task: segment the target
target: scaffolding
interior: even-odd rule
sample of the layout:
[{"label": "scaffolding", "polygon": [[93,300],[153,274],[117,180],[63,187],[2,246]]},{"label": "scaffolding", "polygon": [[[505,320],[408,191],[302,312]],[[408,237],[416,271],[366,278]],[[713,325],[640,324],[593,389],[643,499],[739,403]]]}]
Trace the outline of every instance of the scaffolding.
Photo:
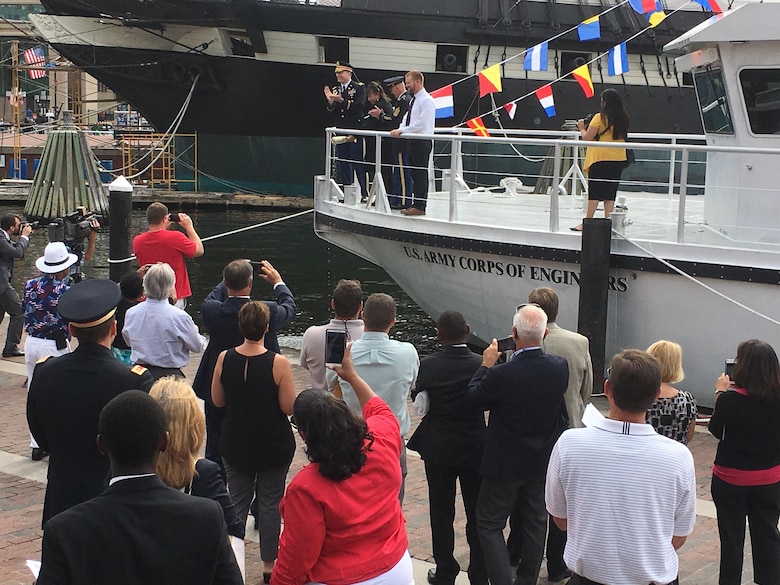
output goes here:
[{"label": "scaffolding", "polygon": [[[126,177],[136,176],[142,169],[146,169],[139,178],[148,180],[150,188],[164,188],[168,190],[198,191],[198,154],[197,134],[177,134],[172,137],[165,134],[125,132],[121,134],[120,145],[122,156],[122,168]],[[178,156],[176,149],[176,139],[184,138],[192,142],[192,178],[177,177],[176,172]],[[191,185],[191,189],[181,187]]]},{"label": "scaffolding", "polygon": [[23,98],[19,86],[19,77],[18,73],[19,61],[19,44],[18,40],[12,40],[12,69],[11,94],[13,109],[13,168],[12,179],[21,179],[21,111],[20,102]]}]

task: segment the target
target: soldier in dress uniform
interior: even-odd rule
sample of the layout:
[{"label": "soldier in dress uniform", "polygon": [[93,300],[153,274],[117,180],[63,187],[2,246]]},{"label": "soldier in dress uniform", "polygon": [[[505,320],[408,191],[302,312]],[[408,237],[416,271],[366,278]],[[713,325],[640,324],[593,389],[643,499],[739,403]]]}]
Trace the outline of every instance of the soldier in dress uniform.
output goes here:
[{"label": "soldier in dress uniform", "polygon": [[[323,91],[327,102],[327,110],[334,115],[334,125],[339,128],[358,129],[365,114],[366,95],[365,86],[353,79],[354,72],[352,66],[348,63],[337,62],[335,69],[337,84],[332,87],[325,86]],[[338,162],[339,171],[343,185],[351,185],[353,181],[353,176],[357,176],[363,198],[367,198],[366,180],[363,161],[363,139],[351,136],[346,141],[336,145],[335,152]]]},{"label": "soldier in dress uniform", "polygon": [[[408,157],[408,140],[392,138],[393,182],[392,195],[389,196],[391,207],[395,209],[407,208],[411,203],[413,187]],[[405,87],[405,77],[401,75],[385,79],[384,83],[392,95],[393,103],[392,123],[389,128],[397,130],[408,111],[411,98]]]},{"label": "soldier in dress uniform", "polygon": [[61,296],[58,305],[58,313],[68,324],[70,332],[80,343],[72,353],[61,356],[41,359],[36,366],[28,394],[27,417],[31,432],[42,449],[50,453],[42,526],[54,515],[101,493],[105,489],[109,468],[108,459],[99,452],[96,443],[99,416],[102,409],[112,398],[126,390],[137,389],[148,392],[153,382],[152,376],[145,368],[138,366],[130,368],[114,358],[110,348],[116,332],[115,311],[121,295],[117,284],[109,280],[86,280],[72,287]]},{"label": "soldier in dress uniform", "polygon": [[[361,129],[380,131],[388,131],[394,129],[393,107],[381,84],[375,80],[366,85],[367,101],[367,113],[361,125]],[[385,191],[388,195],[392,193],[393,184],[392,179],[392,139],[384,136],[381,141],[381,152],[382,174]],[[365,140],[365,154],[366,170],[370,173],[374,166],[376,155],[376,139],[368,136]]]}]

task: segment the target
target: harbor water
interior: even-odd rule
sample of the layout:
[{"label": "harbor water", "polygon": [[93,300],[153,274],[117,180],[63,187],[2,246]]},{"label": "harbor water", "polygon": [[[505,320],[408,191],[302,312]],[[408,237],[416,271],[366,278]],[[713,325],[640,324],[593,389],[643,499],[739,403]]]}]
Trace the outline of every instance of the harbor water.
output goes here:
[{"label": "harbor water", "polygon": [[[330,317],[330,294],[340,278],[353,278],[361,282],[365,295],[377,292],[389,293],[397,302],[397,323],[391,332],[391,337],[414,344],[421,355],[431,353],[436,347],[434,323],[381,268],[327,243],[317,237],[313,230],[311,213],[301,217],[205,242],[205,255],[187,263],[193,293],[187,310],[202,328],[202,323],[198,310],[200,303],[220,281],[223,267],[231,260],[241,258],[271,261],[295,295],[298,310],[296,319],[278,336],[283,347],[300,348],[301,337],[308,326],[327,322]],[[247,210],[183,210],[191,215],[199,235],[203,238],[286,216],[287,212],[266,212]],[[14,285],[21,295],[24,280],[40,275],[34,265],[35,259],[42,254],[47,241],[46,229],[39,229],[33,235],[25,259],[15,264]],[[101,233],[98,237],[95,254],[83,270],[88,278],[108,278],[108,233]],[[271,287],[260,279],[254,279],[253,299],[273,299]],[[132,235],[138,234],[146,229],[145,211],[137,209],[132,214]],[[7,206],[5,212],[16,213],[23,217],[22,206]]]}]

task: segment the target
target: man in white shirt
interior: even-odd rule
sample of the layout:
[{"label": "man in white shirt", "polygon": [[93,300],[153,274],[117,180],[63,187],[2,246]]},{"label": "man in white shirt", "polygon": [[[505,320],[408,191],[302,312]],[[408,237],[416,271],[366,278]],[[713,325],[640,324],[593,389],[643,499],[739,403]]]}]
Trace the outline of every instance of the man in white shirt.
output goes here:
[{"label": "man in white shirt", "polygon": [[328,324],[309,327],[304,333],[301,347],[300,364],[310,372],[311,378],[311,387],[316,389],[327,390],[325,359],[326,359],[326,330],[346,332],[347,341],[354,341],[362,337],[364,330],[364,323],[358,317],[363,307],[361,286],[358,281],[341,279],[337,284],[333,292],[331,303],[335,316]]},{"label": "man in white shirt", "polygon": [[[407,403],[408,395],[416,380],[419,368],[419,359],[416,349],[412,344],[389,339],[389,332],[396,321],[396,305],[392,297],[383,293],[374,293],[364,302],[363,317],[365,325],[363,336],[352,344],[351,353],[354,366],[361,378],[367,382],[374,392],[386,402],[397,418],[402,436],[409,432],[411,423]],[[361,407],[356,395],[350,384],[337,376],[331,369],[328,373],[329,388],[333,388],[337,379],[339,383],[345,403],[357,413],[361,413]],[[406,475],[406,448],[402,449],[400,461],[404,483]],[[399,498],[403,502],[404,488],[403,482]]]},{"label": "man in white shirt", "polygon": [[[414,134],[430,135],[434,134],[436,106],[433,99],[424,87],[424,76],[419,70],[412,70],[405,75],[405,82],[407,89],[412,96],[408,111],[399,128],[391,131],[390,135],[397,138],[403,135]],[[409,145],[409,159],[413,184],[413,206],[405,209],[401,213],[408,216],[420,216],[425,215],[427,202],[428,188],[428,163],[433,144],[432,140],[418,139],[411,139]]]},{"label": "man in white shirt", "polygon": [[696,482],[692,455],[684,445],[657,434],[651,425],[645,423],[646,410],[660,392],[661,371],[657,360],[642,350],[629,349],[614,356],[604,386],[610,406],[609,418],[601,420],[592,427],[567,430],[555,444],[548,467],[546,483],[546,507],[560,529],[569,532],[563,560],[573,573],[570,585],[605,584],[614,585],[677,584],[678,558],[676,553],[693,530],[695,519]]}]

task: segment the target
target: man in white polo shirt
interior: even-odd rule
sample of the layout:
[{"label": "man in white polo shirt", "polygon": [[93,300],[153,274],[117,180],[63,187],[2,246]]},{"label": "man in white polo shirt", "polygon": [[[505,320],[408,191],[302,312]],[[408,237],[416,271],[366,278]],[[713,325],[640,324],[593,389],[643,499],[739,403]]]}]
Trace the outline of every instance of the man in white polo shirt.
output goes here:
[{"label": "man in white polo shirt", "polygon": [[686,446],[657,434],[645,421],[645,411],[659,393],[661,378],[660,366],[653,356],[639,350],[626,350],[613,357],[604,387],[610,406],[609,418],[601,420],[592,427],[568,430],[561,437],[553,450],[547,473],[546,490],[546,506],[558,527],[569,532],[563,560],[573,573],[570,585],[606,584],[611,585],[664,585],[677,583],[678,561],[676,550],[682,546],[694,527],[696,488],[693,458]]}]

